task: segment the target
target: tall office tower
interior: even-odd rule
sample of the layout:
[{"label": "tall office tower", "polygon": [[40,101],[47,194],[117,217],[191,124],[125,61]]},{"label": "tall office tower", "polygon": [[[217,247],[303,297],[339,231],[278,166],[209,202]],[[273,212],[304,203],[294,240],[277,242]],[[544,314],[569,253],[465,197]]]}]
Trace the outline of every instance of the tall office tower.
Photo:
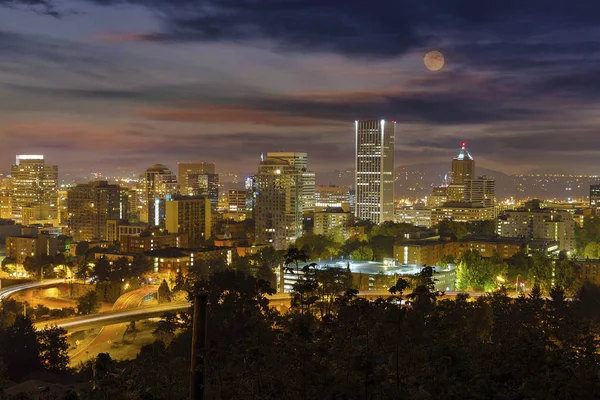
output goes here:
[{"label": "tall office tower", "polygon": [[180,194],[188,196],[208,196],[215,211],[218,204],[218,199],[219,193],[218,189],[219,181],[215,163],[194,162],[180,162],[178,165],[178,174]]},{"label": "tall office tower", "polygon": [[147,202],[147,213],[148,217],[147,221],[151,227],[164,226],[165,216],[165,202],[168,198],[176,193],[177,189],[177,177],[165,166],[161,164],[154,164],[145,171],[144,179],[145,187],[145,198]]},{"label": "tall office tower", "polygon": [[57,198],[58,218],[60,225],[67,225],[69,217],[68,214],[68,206],[67,202],[68,194],[68,189],[58,189],[57,192]]},{"label": "tall office tower", "polygon": [[277,158],[285,161],[294,166],[297,171],[301,172],[301,183],[302,189],[300,194],[300,198],[304,212],[314,211],[315,195],[315,173],[309,170],[308,169],[308,160],[307,153],[299,152],[267,152],[265,157]]},{"label": "tall office tower", "polygon": [[486,207],[495,207],[495,180],[486,176],[482,176],[476,179],[465,179],[465,189],[464,191],[465,201],[473,203],[481,203]]},{"label": "tall office tower", "polygon": [[75,241],[88,241],[96,239],[106,240],[106,228],[108,220],[120,220],[127,219],[128,205],[128,197],[126,191],[118,185],[110,184],[106,181],[97,181],[86,184],[80,184],[68,190],[67,199],[67,207],[69,219],[69,228]]},{"label": "tall office tower", "polygon": [[11,184],[11,178],[6,178],[4,177],[0,179],[0,219],[11,219],[12,215],[12,207]]},{"label": "tall office tower", "polygon": [[45,164],[43,155],[18,155],[16,158],[16,164],[12,166],[11,170],[12,182],[12,218],[17,223],[24,223],[24,208],[28,208],[36,211],[36,216],[43,220],[53,219],[56,220],[58,216],[57,201],[58,166]]},{"label": "tall office tower", "polygon": [[475,163],[472,157],[466,148],[466,144],[464,141],[457,156],[452,161],[450,183],[447,188],[448,201],[453,202],[460,202],[467,201],[467,195],[465,192],[465,182],[466,180],[475,178]]},{"label": "tall office tower", "polygon": [[451,185],[460,185],[464,184],[466,179],[473,179],[475,176],[475,163],[472,157],[466,148],[466,143],[463,141],[461,149],[456,157],[452,160],[451,171]]},{"label": "tall office tower", "polygon": [[209,197],[197,196],[175,196],[170,198],[166,203],[166,228],[169,233],[174,234],[187,234],[190,247],[200,247],[211,235],[211,203]]},{"label": "tall office tower", "polygon": [[355,121],[356,154],[355,163],[355,215],[356,219],[368,220],[377,224],[387,221],[394,221],[394,167],[395,131],[396,125],[394,121]]},{"label": "tall office tower", "polygon": [[254,216],[256,223],[256,234],[258,242],[270,243],[277,249],[285,249],[291,244],[302,234],[304,210],[311,210],[314,206],[314,174],[307,169],[307,153],[278,153],[263,154],[255,177],[257,188],[256,204],[254,210]]},{"label": "tall office tower", "polygon": [[249,214],[248,213],[248,218],[252,218],[252,213],[254,209],[256,203],[256,199],[258,191],[257,183],[255,177],[256,176],[249,176],[245,178],[246,201],[246,210]]},{"label": "tall office tower", "polygon": [[589,200],[590,208],[596,208],[600,207],[600,185],[590,185]]}]

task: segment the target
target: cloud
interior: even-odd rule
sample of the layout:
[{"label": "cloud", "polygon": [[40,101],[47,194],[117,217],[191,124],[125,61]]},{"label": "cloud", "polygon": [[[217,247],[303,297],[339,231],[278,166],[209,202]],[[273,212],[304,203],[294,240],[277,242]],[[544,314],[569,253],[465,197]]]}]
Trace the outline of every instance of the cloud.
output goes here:
[{"label": "cloud", "polygon": [[65,14],[67,11],[63,10],[59,10],[56,6],[55,2],[51,0],[0,0],[0,7],[11,8],[25,8],[33,12],[40,14],[48,15],[53,17],[58,18]]},{"label": "cloud", "polygon": [[186,122],[219,123],[228,123],[232,124],[241,123],[277,126],[319,126],[335,124],[338,122],[307,116],[301,116],[290,113],[269,111],[249,108],[238,106],[229,106],[205,104],[187,108],[173,109],[146,109],[138,110],[137,113],[150,119],[156,120]]},{"label": "cloud", "polygon": [[102,34],[94,35],[92,39],[104,42],[111,42],[115,43],[130,42],[157,41],[162,38],[162,34],[150,33],[108,33]]}]

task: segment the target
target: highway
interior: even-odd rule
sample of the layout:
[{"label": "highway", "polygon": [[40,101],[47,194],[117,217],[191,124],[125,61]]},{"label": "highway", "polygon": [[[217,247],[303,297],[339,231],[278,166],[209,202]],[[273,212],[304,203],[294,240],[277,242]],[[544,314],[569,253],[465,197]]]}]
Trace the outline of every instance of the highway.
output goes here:
[{"label": "highway", "polygon": [[[122,341],[125,334],[127,332],[128,322],[102,326],[98,332],[91,341],[84,341],[81,345],[78,343],[71,348],[70,361],[72,366],[84,361],[90,354],[95,355],[101,352],[109,352],[112,344]],[[148,297],[154,295],[159,286],[148,286],[135,290],[126,293],[117,299],[113,305],[112,309],[113,311],[129,309],[140,307],[144,302],[148,301]]]},{"label": "highway", "polygon": [[81,316],[45,321],[34,324],[36,329],[42,329],[46,326],[52,325],[56,325],[70,331],[83,330],[105,325],[110,325],[135,320],[140,320],[149,318],[162,316],[165,312],[171,312],[184,311],[191,306],[187,303],[174,303],[155,306],[142,307],[138,308],[122,310],[116,310],[90,315]]},{"label": "highway", "polygon": [[65,282],[65,279],[49,279],[43,281],[31,282],[24,284],[16,285],[5,288],[0,290],[0,301],[4,300],[17,292],[24,290],[33,289],[41,287],[50,286]]}]

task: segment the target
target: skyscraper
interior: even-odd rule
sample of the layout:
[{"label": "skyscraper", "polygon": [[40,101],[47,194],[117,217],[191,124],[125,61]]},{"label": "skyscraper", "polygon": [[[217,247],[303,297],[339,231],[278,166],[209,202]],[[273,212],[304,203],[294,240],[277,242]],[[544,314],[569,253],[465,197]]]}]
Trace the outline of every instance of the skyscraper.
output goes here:
[{"label": "skyscraper", "polygon": [[304,211],[312,209],[314,205],[314,174],[307,169],[307,153],[289,153],[275,152],[261,155],[261,160],[255,177],[257,188],[256,202],[254,212],[257,240],[264,243],[270,243],[277,249],[284,249],[302,234],[303,220]]},{"label": "skyscraper", "polygon": [[165,202],[167,198],[175,194],[177,190],[177,178],[165,165],[159,164],[154,164],[146,170],[144,175],[146,207],[147,207],[148,222],[151,227],[160,226],[164,226],[165,214]]},{"label": "skyscraper", "polygon": [[300,195],[300,199],[304,212],[314,211],[315,197],[315,173],[309,170],[308,171],[307,153],[299,152],[267,152],[266,157],[277,158],[286,161],[296,169],[301,175],[301,182],[302,189]]},{"label": "skyscraper", "polygon": [[465,192],[464,190],[465,201],[475,203],[482,203],[486,207],[495,207],[495,180],[486,176],[482,176],[476,179],[465,179]]},{"label": "skyscraper", "polygon": [[27,223],[24,219],[24,208],[29,208],[29,211],[35,210],[36,219],[57,219],[58,215],[57,202],[58,166],[45,164],[44,155],[18,155],[16,158],[16,164],[11,167],[12,185],[12,218],[17,223]]},{"label": "skyscraper", "polygon": [[451,173],[451,184],[456,185],[460,185],[464,184],[466,179],[471,179],[475,177],[475,163],[472,157],[466,148],[466,144],[467,143],[463,142],[460,150],[457,156],[452,160]]},{"label": "skyscraper", "polygon": [[166,228],[170,234],[176,234],[183,233],[188,235],[190,247],[200,247],[211,235],[211,205],[209,197],[195,196],[174,196],[166,202]]},{"label": "skyscraper", "polygon": [[68,190],[67,201],[69,228],[75,241],[89,241],[95,239],[99,239],[106,240],[106,225],[108,220],[120,220],[127,219],[128,205],[128,197],[126,191],[118,185],[109,184],[105,181],[98,181],[85,184],[80,184]]},{"label": "skyscraper", "polygon": [[369,220],[376,224],[394,220],[394,157],[395,129],[396,125],[394,121],[389,122],[384,120],[378,121],[355,121],[356,154],[355,163],[355,191],[356,195],[355,210],[355,217],[364,220]]},{"label": "skyscraper", "polygon": [[459,202],[466,201],[468,196],[465,193],[465,180],[474,179],[475,175],[475,163],[472,157],[466,148],[466,144],[464,141],[461,145],[461,149],[456,157],[452,158],[450,183],[447,188],[448,201],[455,202]]},{"label": "skyscraper", "polygon": [[218,203],[219,192],[218,188],[219,184],[218,174],[216,172],[216,168],[215,163],[195,162],[180,162],[178,165],[178,172],[179,188],[180,194],[187,196],[205,196],[209,197],[213,210],[216,210]]}]

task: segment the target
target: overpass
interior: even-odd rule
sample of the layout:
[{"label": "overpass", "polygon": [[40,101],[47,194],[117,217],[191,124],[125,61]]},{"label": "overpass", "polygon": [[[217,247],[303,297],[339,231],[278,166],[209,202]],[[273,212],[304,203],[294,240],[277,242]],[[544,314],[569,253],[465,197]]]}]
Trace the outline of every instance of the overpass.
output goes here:
[{"label": "overpass", "polygon": [[50,279],[46,280],[33,282],[11,286],[0,290],[0,301],[1,301],[20,291],[39,288],[42,287],[53,286],[65,282],[65,279]]},{"label": "overpass", "polygon": [[184,311],[190,308],[190,303],[176,303],[161,305],[144,307],[126,310],[115,310],[96,314],[44,321],[33,324],[36,329],[42,329],[47,326],[54,325],[61,327],[69,331],[83,330],[126,322],[162,316],[168,312],[173,312]]}]

